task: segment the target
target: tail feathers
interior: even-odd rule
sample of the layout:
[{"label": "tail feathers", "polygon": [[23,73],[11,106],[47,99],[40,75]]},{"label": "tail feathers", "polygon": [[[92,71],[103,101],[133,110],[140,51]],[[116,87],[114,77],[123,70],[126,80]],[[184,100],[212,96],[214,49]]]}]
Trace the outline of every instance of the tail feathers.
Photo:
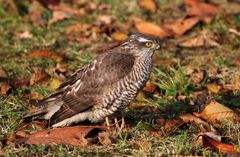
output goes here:
[{"label": "tail feathers", "polygon": [[34,116],[39,116],[44,114],[47,113],[47,109],[43,107],[39,108],[33,111],[31,111],[21,118],[25,119],[30,118]]},{"label": "tail feathers", "polygon": [[40,107],[39,107],[33,111],[31,111],[24,116],[23,115],[23,119],[39,116],[42,118],[37,117],[40,119],[45,119],[47,120],[51,118],[53,114],[59,110],[63,103],[62,101],[51,101],[49,102],[45,102],[45,104],[44,104]]}]

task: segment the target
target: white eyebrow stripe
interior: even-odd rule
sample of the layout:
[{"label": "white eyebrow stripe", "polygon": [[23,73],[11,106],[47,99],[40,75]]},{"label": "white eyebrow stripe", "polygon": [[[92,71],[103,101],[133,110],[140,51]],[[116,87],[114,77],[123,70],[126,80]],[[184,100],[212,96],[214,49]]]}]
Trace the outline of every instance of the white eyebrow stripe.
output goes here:
[{"label": "white eyebrow stripe", "polygon": [[142,37],[139,37],[137,40],[140,42],[153,42],[150,40],[146,39]]}]

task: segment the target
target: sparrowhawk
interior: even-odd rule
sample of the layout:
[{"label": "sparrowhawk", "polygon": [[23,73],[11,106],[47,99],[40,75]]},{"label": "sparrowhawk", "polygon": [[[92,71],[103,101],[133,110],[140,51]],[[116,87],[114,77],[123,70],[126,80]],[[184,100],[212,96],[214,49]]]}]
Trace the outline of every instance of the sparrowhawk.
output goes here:
[{"label": "sparrowhawk", "polygon": [[144,86],[148,79],[149,79],[152,65],[152,57],[155,50],[159,48],[158,38],[153,36],[139,33],[136,33],[131,36],[119,46],[107,51],[107,52],[98,56],[95,60],[90,63],[85,65],[64,81],[52,95],[38,102],[36,110],[29,113],[22,118],[27,118],[38,115],[45,119],[49,120],[51,127],[57,127],[67,126],[75,123],[85,121],[87,120],[91,122],[98,122],[120,110],[124,108],[134,100],[138,93]]}]

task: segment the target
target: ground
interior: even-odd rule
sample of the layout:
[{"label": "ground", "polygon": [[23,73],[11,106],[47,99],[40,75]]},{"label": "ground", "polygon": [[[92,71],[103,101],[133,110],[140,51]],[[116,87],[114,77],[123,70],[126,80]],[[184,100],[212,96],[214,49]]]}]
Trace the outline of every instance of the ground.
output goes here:
[{"label": "ground", "polygon": [[[185,123],[168,132],[163,125],[162,120],[166,121],[174,118],[179,120],[179,116],[196,112],[200,113],[211,102],[217,102],[227,107],[231,113],[239,115],[240,97],[240,16],[239,12],[229,13],[218,13],[209,23],[199,22],[182,35],[163,37],[161,41],[162,49],[156,52],[153,59],[154,66],[148,88],[141,92],[131,106],[123,111],[126,121],[126,129],[120,132],[118,131],[111,135],[109,144],[94,144],[83,147],[77,147],[55,144],[50,146],[41,144],[35,145],[27,145],[17,141],[13,136],[18,128],[20,119],[33,105],[38,100],[52,93],[57,86],[77,69],[87,63],[105,50],[120,44],[123,39],[132,32],[139,31],[134,23],[140,19],[161,26],[167,21],[171,22],[186,15],[183,0],[170,0],[156,1],[157,11],[149,11],[139,6],[139,2],[135,0],[127,1],[94,0],[90,3],[86,0],[82,2],[78,1],[72,1],[67,6],[75,8],[71,12],[64,10],[64,15],[53,18],[53,9],[48,7],[50,2],[40,1],[42,4],[29,1],[24,2],[11,0],[7,2],[0,0],[0,83],[1,87],[0,102],[0,155],[7,156],[158,156],[181,155],[202,155],[211,156],[216,155],[225,156],[225,152],[209,150],[204,147],[198,137],[200,132],[204,132],[194,123]],[[223,138],[223,142],[240,148],[240,123],[230,120],[218,123],[202,118],[217,129]],[[192,38],[200,36],[202,31],[207,40],[198,46],[180,46],[186,41],[192,42]],[[152,130],[158,130],[159,135],[154,135]],[[207,1],[220,6],[216,1]],[[179,124],[175,122],[171,125]],[[240,4],[236,2],[236,6]]]}]

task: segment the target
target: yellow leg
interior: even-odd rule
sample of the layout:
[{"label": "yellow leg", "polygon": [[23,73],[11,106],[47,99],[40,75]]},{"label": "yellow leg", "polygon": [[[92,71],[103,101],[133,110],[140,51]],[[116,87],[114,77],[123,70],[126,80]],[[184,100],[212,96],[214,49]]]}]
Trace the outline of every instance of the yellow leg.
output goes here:
[{"label": "yellow leg", "polygon": [[119,127],[120,129],[118,122],[118,120],[115,116],[114,120],[115,124],[117,130],[119,130]]},{"label": "yellow leg", "polygon": [[125,119],[123,115],[122,116],[121,122],[122,120],[120,130],[122,130],[125,126]]},{"label": "yellow leg", "polygon": [[109,118],[107,116],[105,119],[106,125],[108,130],[110,130]]}]

